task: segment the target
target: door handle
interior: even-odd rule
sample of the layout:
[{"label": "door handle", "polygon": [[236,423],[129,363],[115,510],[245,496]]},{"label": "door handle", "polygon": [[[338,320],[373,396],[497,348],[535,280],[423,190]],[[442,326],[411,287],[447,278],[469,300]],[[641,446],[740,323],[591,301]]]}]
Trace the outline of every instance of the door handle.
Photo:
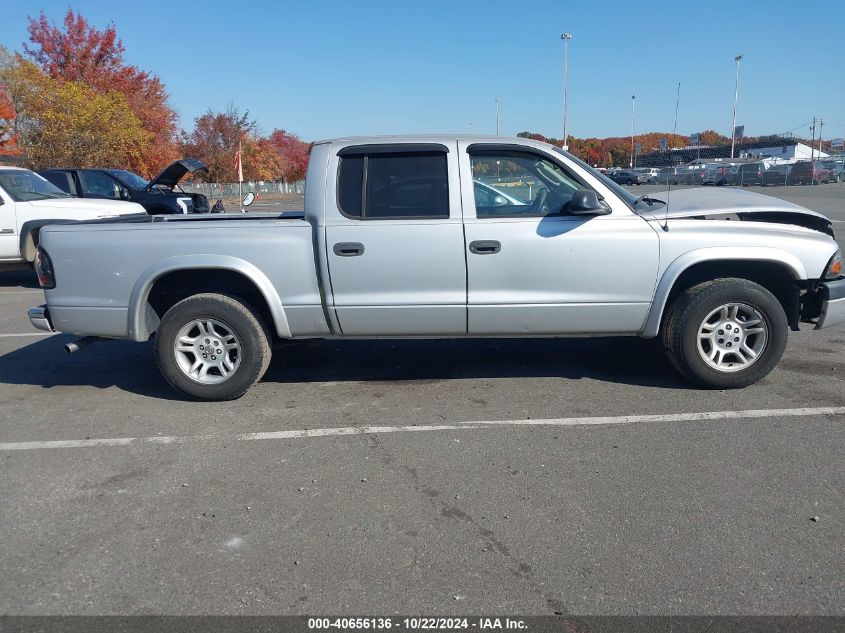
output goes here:
[{"label": "door handle", "polygon": [[501,244],[499,241],[491,240],[479,240],[477,241],[470,242],[469,247],[471,253],[480,255],[493,254],[500,252],[501,248]]},{"label": "door handle", "polygon": [[348,257],[359,256],[363,254],[365,250],[363,243],[353,242],[343,242],[341,243],[336,243],[333,247],[334,254],[341,257]]}]

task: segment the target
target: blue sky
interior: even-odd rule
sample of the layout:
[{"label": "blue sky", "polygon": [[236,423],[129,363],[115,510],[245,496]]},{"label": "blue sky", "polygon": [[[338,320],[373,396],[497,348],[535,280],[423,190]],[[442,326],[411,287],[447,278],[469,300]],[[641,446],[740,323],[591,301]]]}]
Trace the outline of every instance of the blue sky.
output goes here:
[{"label": "blue sky", "polygon": [[[841,80],[845,45],[838,43],[845,20],[845,2],[780,0],[733,2],[706,1],[624,2],[427,0],[423,2],[310,0],[295,2],[173,1],[118,2],[75,0],[70,5],[100,27],[113,20],[124,42],[127,60],[162,77],[184,128],[208,108],[224,109],[229,102],[250,111],[265,133],[281,126],[309,140],[340,135],[443,132],[495,133],[495,97],[501,98],[501,132],[510,135],[526,130],[562,137],[562,31],[570,31],[569,130],[576,137],[630,134],[631,94],[637,94],[637,131],[671,131],[673,124],[677,83],[682,82],[677,131],[682,134],[713,128],[729,136],[734,88],[734,55],[743,52],[738,119],[750,136],[790,130],[809,136],[805,123],[817,115],[825,118],[824,137],[845,136],[845,83]],[[69,0],[3,1],[0,43],[18,51],[26,36],[27,16],[42,10],[56,23],[62,19]],[[813,28],[822,35],[808,39]]]}]

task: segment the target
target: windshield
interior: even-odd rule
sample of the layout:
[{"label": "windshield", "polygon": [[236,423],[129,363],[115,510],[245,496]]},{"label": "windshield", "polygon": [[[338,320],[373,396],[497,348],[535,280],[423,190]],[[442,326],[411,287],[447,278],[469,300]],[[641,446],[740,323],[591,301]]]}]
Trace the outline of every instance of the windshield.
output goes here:
[{"label": "windshield", "polygon": [[149,185],[149,181],[145,180],[140,176],[132,172],[124,170],[111,170],[108,172],[118,179],[121,183],[130,188],[135,189],[144,189]]},{"label": "windshield", "polygon": [[644,200],[640,200],[637,196],[633,194],[623,187],[615,182],[604,174],[593,168],[583,161],[558,147],[552,146],[554,150],[572,160],[599,180],[610,189],[635,211],[640,207],[652,206]]},{"label": "windshield", "polygon": [[0,185],[14,201],[19,202],[58,198],[66,198],[70,196],[39,175],[29,170],[0,170]]}]

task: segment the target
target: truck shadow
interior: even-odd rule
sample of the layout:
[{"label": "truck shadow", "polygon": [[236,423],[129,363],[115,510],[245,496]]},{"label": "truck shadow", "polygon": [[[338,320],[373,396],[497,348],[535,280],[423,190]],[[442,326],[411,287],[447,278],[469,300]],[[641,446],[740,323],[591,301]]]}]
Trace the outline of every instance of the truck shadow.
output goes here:
[{"label": "truck shadow", "polygon": [[[452,379],[541,378],[585,379],[658,388],[683,389],[691,388],[672,368],[655,341],[618,337],[561,339],[493,339],[306,341],[280,344],[275,348],[273,361],[262,382],[292,385],[323,382],[365,382],[382,383],[447,381]],[[119,341],[100,342],[70,356],[63,351],[63,345],[74,337],[58,335],[39,340],[0,357],[0,383],[39,386],[47,389],[65,386],[88,386],[100,389],[117,388],[131,393],[167,400],[183,399],[167,385],[155,366],[151,345]]]},{"label": "truck shadow", "polygon": [[0,272],[0,288],[13,288],[32,289],[39,290],[39,284],[35,272],[30,269],[26,270],[20,270],[16,271]]}]

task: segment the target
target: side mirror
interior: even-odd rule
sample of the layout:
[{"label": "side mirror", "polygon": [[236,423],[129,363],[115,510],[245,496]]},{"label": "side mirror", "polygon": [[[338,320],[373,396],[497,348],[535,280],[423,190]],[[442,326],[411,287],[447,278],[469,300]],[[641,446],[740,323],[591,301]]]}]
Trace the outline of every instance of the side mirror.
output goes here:
[{"label": "side mirror", "polygon": [[125,187],[121,187],[119,191],[119,198],[122,200],[130,200],[130,196],[129,191]]},{"label": "side mirror", "polygon": [[574,191],[568,203],[564,206],[564,211],[572,215],[606,215],[610,213],[610,210],[600,204],[596,192],[591,190],[582,189]]},{"label": "side mirror", "polygon": [[493,205],[496,206],[507,206],[508,202],[506,198],[500,195],[496,195],[494,198]]}]

